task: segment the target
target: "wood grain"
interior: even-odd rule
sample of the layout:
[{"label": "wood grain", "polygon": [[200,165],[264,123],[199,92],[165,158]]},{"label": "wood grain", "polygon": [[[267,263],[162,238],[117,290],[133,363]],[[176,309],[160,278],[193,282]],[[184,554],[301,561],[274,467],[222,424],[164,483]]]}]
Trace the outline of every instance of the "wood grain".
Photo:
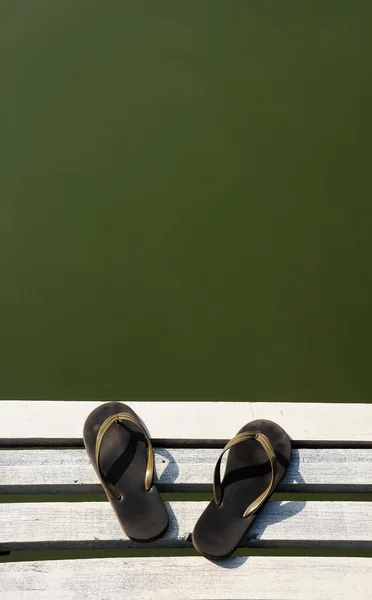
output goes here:
[{"label": "wood grain", "polygon": [[[372,441],[372,404],[269,403],[230,402],[127,402],[143,420],[153,438],[222,439],[230,439],[247,422],[261,418],[273,420],[283,427],[293,440],[326,440]],[[87,416],[99,403],[91,402],[36,401],[1,401],[0,406],[0,439],[9,439],[16,440],[38,438],[73,439],[81,439],[84,422]]]},{"label": "wood grain", "polygon": [[[95,493],[103,490],[85,451],[81,449],[18,449],[16,450],[0,450],[0,494],[31,493]],[[292,461],[277,491],[294,492],[309,492],[313,491],[332,492],[372,492],[372,449],[304,449],[293,450]],[[156,470],[155,482],[163,492],[182,491],[195,492],[199,491],[210,492],[214,467],[220,452],[218,449],[173,449],[155,448]]]},{"label": "wood grain", "polygon": [[[30,503],[0,504],[0,550],[23,550],[75,548],[87,549],[145,547],[134,543],[124,534],[108,502],[47,503]],[[267,504],[264,510],[253,523],[242,546],[255,547],[275,547],[372,548],[372,503],[358,502],[319,502],[315,501],[301,502],[280,502],[274,501]],[[166,504],[171,522],[165,536],[147,546],[155,548],[182,548],[191,547],[190,535],[197,520],[207,505],[207,502],[174,502]]]},{"label": "wood grain", "polygon": [[201,557],[153,557],[149,558],[122,558],[10,563],[0,564],[0,600],[82,600],[111,600],[116,597],[128,600],[172,600],[176,598],[183,600],[277,600],[372,600],[372,559],[362,558],[306,557],[242,557],[229,559],[220,563],[213,563]]}]

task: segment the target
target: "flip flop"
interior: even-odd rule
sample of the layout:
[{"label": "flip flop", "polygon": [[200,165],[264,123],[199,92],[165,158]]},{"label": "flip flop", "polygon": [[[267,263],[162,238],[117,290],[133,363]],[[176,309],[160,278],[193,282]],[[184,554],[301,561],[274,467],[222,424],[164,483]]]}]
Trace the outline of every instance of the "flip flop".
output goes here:
[{"label": "flip flop", "polygon": [[[135,542],[147,542],[155,540],[162,535],[168,524],[168,515],[162,499],[153,483],[154,465],[154,454],[150,438],[136,413],[125,404],[116,402],[107,402],[94,409],[86,419],[83,433],[84,443],[91,462],[97,472],[107,496],[126,535]],[[148,449],[148,459],[146,455],[146,444]]]},{"label": "flip flop", "polygon": [[[256,420],[244,426],[226,445],[216,463],[213,486],[213,499],[202,514],[196,524],[192,536],[193,546],[204,556],[211,559],[221,559],[230,556],[238,546],[257,514],[274,491],[288,467],[291,456],[291,442],[286,432],[277,424],[267,420]],[[222,455],[230,449],[227,460],[225,475],[221,484],[220,471]]]}]

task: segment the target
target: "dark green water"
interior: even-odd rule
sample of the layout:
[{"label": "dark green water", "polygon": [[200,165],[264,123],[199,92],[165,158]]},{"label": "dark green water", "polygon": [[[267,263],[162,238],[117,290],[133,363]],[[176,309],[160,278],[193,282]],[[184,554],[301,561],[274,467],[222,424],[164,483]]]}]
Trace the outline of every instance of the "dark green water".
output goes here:
[{"label": "dark green water", "polygon": [[43,398],[222,399],[320,401],[369,401],[372,397],[371,341],[372,337],[372,186],[371,177],[372,119],[372,3],[362,0],[268,1],[228,0],[127,0],[112,2],[92,0],[0,0],[0,398]]}]

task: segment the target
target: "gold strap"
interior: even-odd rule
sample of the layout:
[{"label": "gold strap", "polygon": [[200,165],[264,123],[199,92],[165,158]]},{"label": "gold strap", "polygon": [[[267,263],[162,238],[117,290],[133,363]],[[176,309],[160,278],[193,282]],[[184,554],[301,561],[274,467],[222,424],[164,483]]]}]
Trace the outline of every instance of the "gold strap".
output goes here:
[{"label": "gold strap", "polygon": [[214,501],[218,507],[222,501],[222,490],[220,474],[220,469],[222,457],[226,451],[235,445],[248,440],[256,440],[262,445],[269,459],[271,467],[271,478],[270,483],[266,490],[253,502],[248,506],[243,515],[244,519],[245,518],[255,513],[262,505],[270,493],[276,476],[277,468],[276,454],[267,436],[259,432],[243,432],[238,434],[228,442],[219,457],[215,466],[213,486],[213,493]]},{"label": "gold strap", "polygon": [[145,488],[147,492],[150,489],[152,485],[154,470],[154,451],[150,440],[147,434],[139,420],[136,417],[129,413],[118,413],[108,417],[101,425],[97,434],[95,458],[98,471],[104,485],[115,498],[119,499],[122,497],[114,485],[107,481],[101,469],[99,461],[99,456],[103,438],[105,434],[112,425],[118,421],[128,421],[136,425],[141,431],[145,437],[148,448],[148,459],[145,477]]}]

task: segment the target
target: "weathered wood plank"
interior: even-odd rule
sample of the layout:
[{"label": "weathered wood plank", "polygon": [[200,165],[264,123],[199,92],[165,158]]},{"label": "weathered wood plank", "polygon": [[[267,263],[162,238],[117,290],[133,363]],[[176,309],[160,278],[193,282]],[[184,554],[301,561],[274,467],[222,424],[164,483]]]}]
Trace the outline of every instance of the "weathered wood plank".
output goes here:
[{"label": "weathered wood plank", "polygon": [[[93,493],[102,491],[98,478],[84,449],[18,449],[16,450],[0,450],[0,494],[15,493]],[[294,449],[291,463],[278,491],[295,492],[311,491],[336,492],[372,492],[372,449],[305,449]],[[211,491],[211,483],[214,467],[220,450],[191,448],[187,449],[166,449],[156,448],[155,452],[156,460],[156,474],[155,481],[162,491]]]},{"label": "weathered wood plank", "polygon": [[148,558],[124,558],[8,563],[0,564],[0,595],[2,600],[78,600],[109,600],[113,598],[170,600],[176,598],[191,600],[222,600],[228,598],[232,600],[292,600],[296,598],[303,600],[372,600],[372,559],[362,558],[306,557],[240,557],[215,564],[200,557],[152,557]]},{"label": "weathered wood plank", "polygon": [[[144,421],[153,438],[222,439],[230,439],[244,423],[259,418],[266,418],[274,421],[282,426],[294,440],[327,440],[372,441],[372,404],[277,403],[223,402],[128,402]],[[83,426],[86,417],[98,402],[32,401],[1,401],[0,406],[0,439],[30,439],[34,438],[81,439]]]},{"label": "weathered wood plank", "polygon": [[[0,504],[0,550],[22,550],[76,548],[93,549],[138,547],[123,532],[108,502],[70,503],[51,503],[32,503]],[[337,547],[372,548],[372,503],[360,502],[288,502],[270,502],[253,523],[243,544],[248,547]],[[191,547],[190,535],[198,518],[206,506],[208,502],[173,502],[167,504],[170,520],[170,525],[165,535],[148,546],[153,548],[172,547]]]}]

